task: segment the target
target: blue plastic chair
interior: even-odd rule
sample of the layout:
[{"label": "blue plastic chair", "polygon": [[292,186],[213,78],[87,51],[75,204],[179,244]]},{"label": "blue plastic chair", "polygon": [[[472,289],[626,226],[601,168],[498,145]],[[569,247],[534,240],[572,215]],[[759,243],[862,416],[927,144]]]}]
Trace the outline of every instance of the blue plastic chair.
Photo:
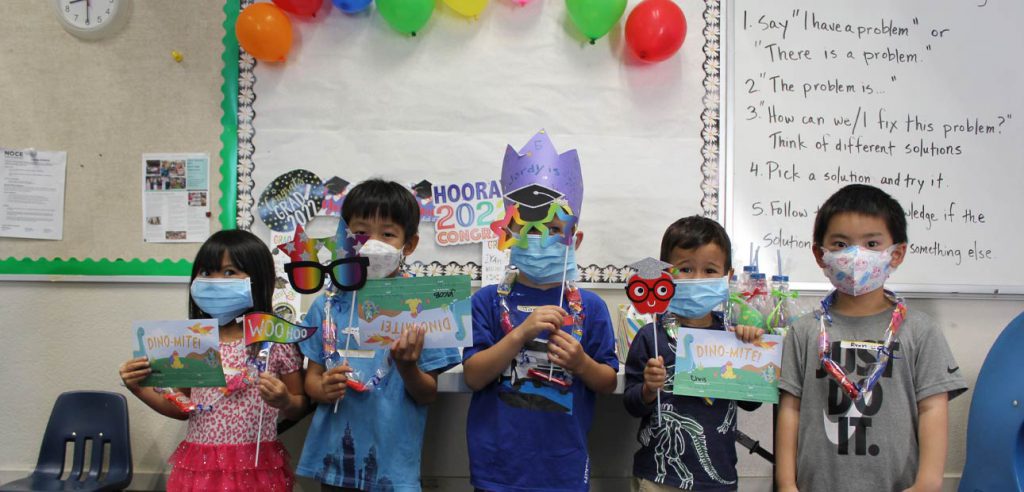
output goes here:
[{"label": "blue plastic chair", "polygon": [[967,431],[967,456],[959,488],[959,492],[1004,492],[1024,490],[1024,379],[1020,378],[1021,356],[1024,351],[1024,313],[1011,322],[995,341],[986,358],[979,374],[970,409]]},{"label": "blue plastic chair", "polygon": [[[30,476],[0,486],[0,491],[103,491],[124,489],[130,484],[133,473],[126,397],[115,392],[75,391],[62,393],[55,403],[43,438],[36,468]],[[64,473],[69,464],[65,462],[66,450],[69,443],[73,443],[73,456],[71,460],[69,473]],[[91,441],[91,456],[86,456],[86,441]],[[109,448],[109,462],[104,462],[105,448]],[[87,458],[89,466],[84,469]]]}]

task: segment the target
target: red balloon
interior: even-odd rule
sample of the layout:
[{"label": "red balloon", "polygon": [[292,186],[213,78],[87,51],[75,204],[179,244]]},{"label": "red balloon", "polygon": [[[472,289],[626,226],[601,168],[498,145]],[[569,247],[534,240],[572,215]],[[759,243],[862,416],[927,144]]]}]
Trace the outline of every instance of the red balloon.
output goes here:
[{"label": "red balloon", "polygon": [[314,16],[322,6],[323,0],[273,0],[273,3],[283,10],[301,16]]},{"label": "red balloon", "polygon": [[640,59],[649,62],[660,62],[670,57],[677,52],[684,42],[686,31],[686,19],[681,9],[671,0],[643,0],[630,13],[627,19],[625,27],[626,43],[632,53]]}]

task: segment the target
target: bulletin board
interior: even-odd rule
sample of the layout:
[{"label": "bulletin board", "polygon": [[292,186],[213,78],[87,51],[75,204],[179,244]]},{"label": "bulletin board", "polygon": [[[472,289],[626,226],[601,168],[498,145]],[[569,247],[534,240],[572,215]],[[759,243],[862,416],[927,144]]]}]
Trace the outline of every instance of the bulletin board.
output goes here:
[{"label": "bulletin board", "polygon": [[[197,0],[178,2],[126,2],[128,19],[123,28],[105,40],[83,41],[64,31],[58,23],[53,2],[0,2],[0,15],[17,21],[0,30],[0,114],[0,146],[8,148],[67,151],[67,161],[63,240],[54,241],[0,238],[0,273],[3,279],[94,279],[98,276],[146,280],[187,278],[198,244],[145,244],[142,235],[142,154],[155,152],[200,153],[210,154],[210,230],[235,227],[235,129],[237,51],[224,51],[224,33],[233,33],[221,3]],[[179,64],[170,55],[175,49],[185,56]]]},{"label": "bulletin board", "polygon": [[[579,34],[568,19],[563,1],[536,1],[522,7],[506,0],[493,0],[477,20],[464,19],[439,2],[427,27],[412,37],[393,31],[376,12],[348,16],[326,3],[314,19],[291,18],[296,40],[285,63],[262,63],[241,52],[238,77],[238,225],[269,241],[272,233],[259,217],[259,198],[275,178],[294,170],[307,170],[323,181],[336,177],[353,184],[374,176],[410,185],[425,180],[433,185],[498,180],[506,145],[519,149],[539,130],[545,129],[559,152],[578,149],[586,189],[579,222],[585,238],[577,254],[581,282],[620,283],[630,274],[626,265],[644,256],[657,256],[663,230],[680,217],[696,214],[718,215],[718,112],[719,104],[718,1],[679,1],[688,23],[688,35],[679,54],[659,64],[644,64],[627,56],[620,26],[592,45]],[[480,279],[480,244],[444,247],[433,242],[434,223],[421,222],[419,247],[409,261],[416,275],[465,275]]]}]

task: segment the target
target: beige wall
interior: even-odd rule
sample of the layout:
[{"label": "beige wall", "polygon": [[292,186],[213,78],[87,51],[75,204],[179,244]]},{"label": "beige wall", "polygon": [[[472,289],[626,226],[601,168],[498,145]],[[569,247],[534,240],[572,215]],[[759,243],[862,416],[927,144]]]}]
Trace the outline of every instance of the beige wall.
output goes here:
[{"label": "beige wall", "polygon": [[[137,488],[157,487],[166,467],[164,462],[183,435],[184,424],[155,414],[119,387],[116,366],[130,355],[131,348],[127,328],[133,319],[179,318],[185,311],[186,289],[184,285],[0,282],[0,315],[4,343],[0,345],[0,410],[6,422],[0,429],[0,481],[11,479],[33,467],[52,403],[60,392],[78,389],[101,389],[125,393],[129,398]],[[1024,307],[1019,300],[938,300],[912,299],[911,307],[927,311],[939,321],[971,387],[992,342],[1005,325]],[[431,408],[423,454],[423,476],[440,490],[460,490],[466,486],[468,470],[464,421],[469,399],[468,394],[446,394]],[[637,422],[625,413],[619,396],[600,397],[591,437],[591,450],[593,457],[594,490],[621,490],[630,474]],[[971,391],[950,403],[950,449],[946,468],[952,487],[964,464],[966,423]],[[767,490],[770,469],[764,461],[741,453],[740,466],[743,490]],[[770,409],[766,407],[753,414],[740,413],[740,429],[770,444]],[[298,457],[306,427],[305,423],[283,436],[294,456]],[[601,292],[610,306],[625,301],[619,290]],[[307,483],[303,490],[317,490]]]}]

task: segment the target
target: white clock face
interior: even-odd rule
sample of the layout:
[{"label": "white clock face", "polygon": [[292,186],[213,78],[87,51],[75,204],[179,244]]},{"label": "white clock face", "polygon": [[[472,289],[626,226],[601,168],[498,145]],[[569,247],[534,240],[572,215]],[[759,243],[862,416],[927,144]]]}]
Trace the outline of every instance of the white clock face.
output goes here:
[{"label": "white clock face", "polygon": [[59,18],[66,29],[74,34],[84,37],[97,37],[110,30],[118,17],[122,1],[118,0],[55,0]]}]

